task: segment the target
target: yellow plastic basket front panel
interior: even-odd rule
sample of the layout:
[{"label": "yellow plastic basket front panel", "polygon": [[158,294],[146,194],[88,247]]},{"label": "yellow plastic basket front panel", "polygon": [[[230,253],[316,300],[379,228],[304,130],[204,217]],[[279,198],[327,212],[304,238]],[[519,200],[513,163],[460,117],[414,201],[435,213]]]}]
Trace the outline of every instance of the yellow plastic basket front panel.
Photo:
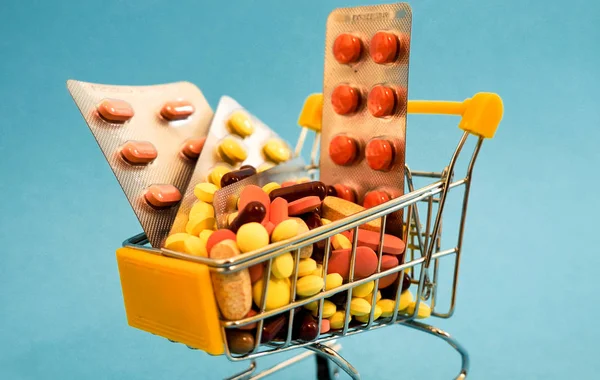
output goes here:
[{"label": "yellow plastic basket front panel", "polygon": [[124,247],[116,251],[127,318],[130,326],[176,341],[201,350],[213,355],[220,355],[224,353],[223,341],[219,321],[219,315],[208,268],[204,265],[153,254],[132,248]]}]

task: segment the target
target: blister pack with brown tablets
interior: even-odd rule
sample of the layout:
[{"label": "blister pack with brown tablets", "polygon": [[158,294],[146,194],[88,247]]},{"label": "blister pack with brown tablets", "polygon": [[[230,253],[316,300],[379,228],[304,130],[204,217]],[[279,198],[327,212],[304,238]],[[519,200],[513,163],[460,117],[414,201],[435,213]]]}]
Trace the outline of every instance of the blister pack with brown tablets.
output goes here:
[{"label": "blister pack with brown tablets", "polygon": [[[268,194],[273,190],[290,185],[307,182],[311,181],[307,171],[305,162],[300,156],[282,164],[274,167],[254,175],[246,177],[227,186],[215,192],[213,203],[218,228],[228,228],[238,211],[238,205],[243,192],[255,192],[248,197],[248,201],[260,201],[265,207],[265,220],[269,220],[269,213],[271,201]],[[243,199],[242,199],[242,203],[250,203]]]},{"label": "blister pack with brown tablets", "polygon": [[201,91],[193,83],[185,82],[146,86],[127,86],[98,84],[69,80],[67,87],[125,193],[152,246],[159,247],[171,228],[184,192],[189,182],[204,144],[213,115],[212,110]]},{"label": "blister pack with brown tablets", "polygon": [[192,220],[189,216],[193,206],[198,200],[194,190],[200,184],[212,184],[218,189],[234,182],[234,177],[225,174],[241,169],[247,169],[250,175],[266,170],[291,159],[292,153],[290,146],[262,121],[250,113],[231,97],[223,96],[220,100],[211,123],[208,135],[203,150],[184,195],[174,223],[169,234],[185,232],[195,235],[199,230],[211,228],[209,219],[204,221]]},{"label": "blister pack with brown tablets", "polygon": [[[409,59],[412,18],[411,7],[405,3],[336,9],[330,15],[327,22],[323,93],[324,97],[320,162],[320,180],[336,188],[339,197],[349,200],[365,207],[372,207],[402,194],[404,187],[406,112],[407,112]],[[388,219],[388,231],[401,233],[401,213]]]}]

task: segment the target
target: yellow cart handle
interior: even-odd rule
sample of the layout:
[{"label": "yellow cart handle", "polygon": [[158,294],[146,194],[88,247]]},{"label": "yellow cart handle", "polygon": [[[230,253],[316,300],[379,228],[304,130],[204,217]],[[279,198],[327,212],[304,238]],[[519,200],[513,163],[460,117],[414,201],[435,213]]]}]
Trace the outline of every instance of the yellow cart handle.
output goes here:
[{"label": "yellow cart handle", "polygon": [[[409,114],[434,114],[455,115],[463,117],[459,123],[459,128],[472,134],[486,138],[493,138],[503,115],[503,102],[498,94],[481,92],[476,94],[472,97],[461,102],[443,101],[409,100],[407,110]],[[300,126],[320,132],[322,115],[323,97],[322,93],[316,93],[308,96],[305,102],[298,120]]]}]

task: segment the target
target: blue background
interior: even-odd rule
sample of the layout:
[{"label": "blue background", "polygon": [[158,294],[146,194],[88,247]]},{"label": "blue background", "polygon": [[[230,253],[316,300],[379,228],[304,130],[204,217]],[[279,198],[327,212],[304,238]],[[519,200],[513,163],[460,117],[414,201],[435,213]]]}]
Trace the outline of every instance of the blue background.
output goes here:
[{"label": "blue background", "polygon": [[[188,80],[201,87],[213,108],[222,94],[229,94],[293,142],[297,133],[296,120],[305,95],[321,90],[325,24],[328,13],[336,7],[362,5],[370,1],[203,1],[113,0],[68,2],[3,0],[0,15],[0,211],[0,379],[215,379],[244,367],[127,327],[114,252],[123,239],[142,230],[86,125],[65,88],[68,78],[100,83],[141,85]],[[597,357],[600,329],[596,326],[599,254],[595,243],[599,154],[600,110],[597,94],[600,86],[600,5],[597,1],[471,0],[449,1],[420,0],[412,2],[414,16],[410,76],[410,98],[461,100],[479,91],[495,91],[504,98],[505,116],[495,139],[485,143],[476,169],[466,233],[457,312],[451,320],[431,321],[455,334],[471,352],[473,379],[550,379],[595,377],[600,369]],[[390,328],[344,340],[343,355],[353,362],[366,379],[449,379],[458,368],[458,356],[440,341],[406,329]],[[409,118],[408,162],[414,169],[442,169],[460,136],[454,119]],[[313,372],[312,359],[281,374],[279,378],[302,379]],[[458,209],[452,205],[448,216],[457,215]],[[281,358],[266,358],[267,365]]]}]

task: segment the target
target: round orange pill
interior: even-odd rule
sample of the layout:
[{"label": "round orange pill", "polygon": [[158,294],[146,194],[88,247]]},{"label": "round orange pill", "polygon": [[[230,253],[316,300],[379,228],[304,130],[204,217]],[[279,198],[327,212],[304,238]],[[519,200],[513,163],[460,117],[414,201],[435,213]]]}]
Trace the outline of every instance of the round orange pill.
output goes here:
[{"label": "round orange pill", "polygon": [[380,64],[384,64],[394,62],[398,56],[399,46],[398,37],[394,34],[387,32],[377,32],[372,38],[370,46],[370,54],[374,62]]},{"label": "round orange pill", "polygon": [[396,103],[396,95],[393,89],[389,87],[381,85],[377,85],[369,92],[367,104],[370,113],[374,116],[379,118],[389,116],[393,114],[395,109]]},{"label": "round orange pill", "polygon": [[336,191],[337,195],[337,197],[351,202],[356,202],[356,196],[353,190],[348,186],[341,184],[335,184],[334,187]]},{"label": "round orange pill", "polygon": [[333,91],[331,97],[331,102],[334,110],[337,114],[344,115],[349,114],[355,111],[358,107],[360,99],[360,95],[358,90],[348,85],[338,85]]},{"label": "round orange pill", "polygon": [[384,203],[390,200],[390,198],[387,193],[386,193],[382,191],[369,191],[365,196],[363,202],[363,207],[368,208],[374,207]]},{"label": "round orange pill", "polygon": [[358,145],[356,141],[351,137],[344,135],[338,135],[333,138],[330,143],[329,148],[329,155],[331,159],[335,164],[340,165],[348,165],[352,163],[356,159],[358,152]]},{"label": "round orange pill", "polygon": [[372,139],[367,145],[365,149],[365,157],[368,165],[371,169],[380,171],[387,170],[391,167],[394,159],[394,148],[392,144],[389,140],[381,139]]},{"label": "round orange pill", "polygon": [[362,51],[362,45],[361,40],[357,37],[353,35],[349,34],[341,34],[335,39],[333,46],[333,53],[335,58],[339,63],[346,64],[350,63],[355,62],[359,59]]}]

